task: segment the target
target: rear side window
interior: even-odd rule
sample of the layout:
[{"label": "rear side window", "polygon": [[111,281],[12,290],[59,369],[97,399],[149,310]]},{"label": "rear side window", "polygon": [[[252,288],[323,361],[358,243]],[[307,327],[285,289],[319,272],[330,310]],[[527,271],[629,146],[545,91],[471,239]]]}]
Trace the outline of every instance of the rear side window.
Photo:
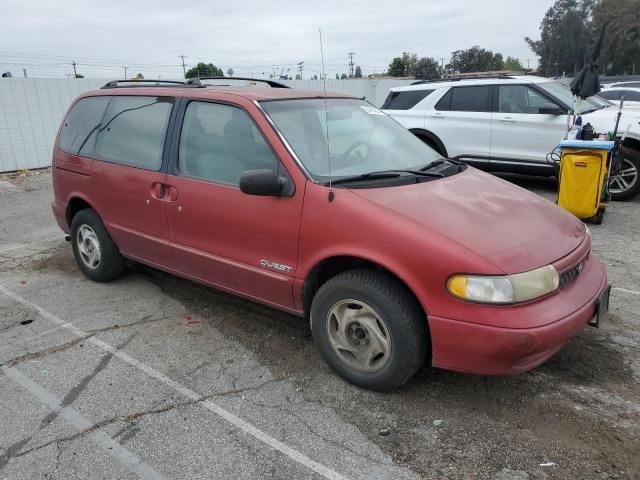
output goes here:
[{"label": "rear side window", "polygon": [[436,110],[453,111],[480,112],[491,112],[492,86],[486,85],[481,86],[457,87],[452,88],[441,99],[436,106]]},{"label": "rear side window", "polygon": [[117,96],[112,99],[102,124],[95,149],[95,157],[101,160],[152,170],[160,170],[167,127],[173,104],[173,98],[159,97]]},{"label": "rear side window", "polygon": [[394,91],[390,92],[381,108],[383,109],[398,110],[407,110],[413,108],[418,103],[432,93],[435,90],[410,90],[408,91]]},{"label": "rear side window", "polygon": [[75,155],[91,154],[94,148],[99,128],[107,106],[111,97],[103,96],[97,97],[88,97],[81,99],[73,105],[64,122],[59,141],[59,148],[65,152]]}]

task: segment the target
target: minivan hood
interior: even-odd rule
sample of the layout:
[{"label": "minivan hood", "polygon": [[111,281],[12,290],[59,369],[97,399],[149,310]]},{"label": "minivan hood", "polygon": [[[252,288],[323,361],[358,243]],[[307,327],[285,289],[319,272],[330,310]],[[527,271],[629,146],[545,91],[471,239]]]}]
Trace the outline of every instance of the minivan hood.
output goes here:
[{"label": "minivan hood", "polygon": [[565,256],[578,247],[586,235],[584,226],[577,218],[546,199],[501,179],[469,167],[463,172],[453,176],[424,183],[394,187],[351,190],[357,195],[394,212],[430,230],[455,242],[481,256],[504,273],[519,273],[547,265]]}]

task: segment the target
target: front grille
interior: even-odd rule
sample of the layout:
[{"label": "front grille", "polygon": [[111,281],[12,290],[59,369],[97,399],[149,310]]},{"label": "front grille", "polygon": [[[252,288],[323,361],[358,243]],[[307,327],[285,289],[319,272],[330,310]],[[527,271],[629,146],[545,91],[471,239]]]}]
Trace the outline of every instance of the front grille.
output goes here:
[{"label": "front grille", "polygon": [[567,286],[576,279],[583,269],[584,267],[584,260],[581,261],[569,269],[564,272],[560,274],[559,288],[563,288]]}]

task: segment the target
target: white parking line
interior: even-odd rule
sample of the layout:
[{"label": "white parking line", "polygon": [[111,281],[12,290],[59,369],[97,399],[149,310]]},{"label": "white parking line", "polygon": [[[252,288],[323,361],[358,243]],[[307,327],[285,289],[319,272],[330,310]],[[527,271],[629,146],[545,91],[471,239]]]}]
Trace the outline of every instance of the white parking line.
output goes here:
[{"label": "white parking line", "polygon": [[[34,398],[54,412],[58,412],[80,432],[90,429],[93,423],[69,406],[63,407],[60,399],[25,375],[16,368],[9,368],[5,366],[1,369],[8,378],[28,391]],[[164,478],[150,466],[142,461],[139,457],[102,431],[96,430],[89,433],[89,438],[106,452],[134,473],[144,480],[160,480]]]},{"label": "white parking line", "polygon": [[27,248],[31,246],[40,244],[52,241],[58,239],[58,240],[63,238],[63,234],[59,234],[59,235],[41,240],[24,244],[19,245],[8,248],[2,249],[0,251],[0,255],[12,251]]},{"label": "white parking line", "polygon": [[[313,460],[302,453],[271,436],[210,400],[197,402],[208,410],[222,418],[247,434],[255,438],[275,450],[280,452],[305,467],[330,480],[348,480],[343,475]],[[189,388],[177,382],[160,372],[103,341],[94,337],[90,337],[86,340],[126,362],[141,371],[167,385],[189,399],[196,401],[201,400],[202,396]],[[0,285],[0,292],[19,303],[34,310],[42,317],[70,331],[80,337],[88,337],[87,333],[74,326],[71,322],[66,322],[53,314]]]},{"label": "white parking line", "polygon": [[640,295],[640,291],[626,289],[626,288],[617,287],[613,287],[612,290],[618,291],[634,295]]}]

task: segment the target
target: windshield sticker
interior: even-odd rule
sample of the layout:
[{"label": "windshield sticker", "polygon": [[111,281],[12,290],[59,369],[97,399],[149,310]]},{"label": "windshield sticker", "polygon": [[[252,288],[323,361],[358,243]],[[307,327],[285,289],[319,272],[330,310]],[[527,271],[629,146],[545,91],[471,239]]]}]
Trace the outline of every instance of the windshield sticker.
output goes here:
[{"label": "windshield sticker", "polygon": [[366,112],[372,115],[384,115],[384,113],[374,107],[366,105],[361,105],[360,108],[361,108]]}]

